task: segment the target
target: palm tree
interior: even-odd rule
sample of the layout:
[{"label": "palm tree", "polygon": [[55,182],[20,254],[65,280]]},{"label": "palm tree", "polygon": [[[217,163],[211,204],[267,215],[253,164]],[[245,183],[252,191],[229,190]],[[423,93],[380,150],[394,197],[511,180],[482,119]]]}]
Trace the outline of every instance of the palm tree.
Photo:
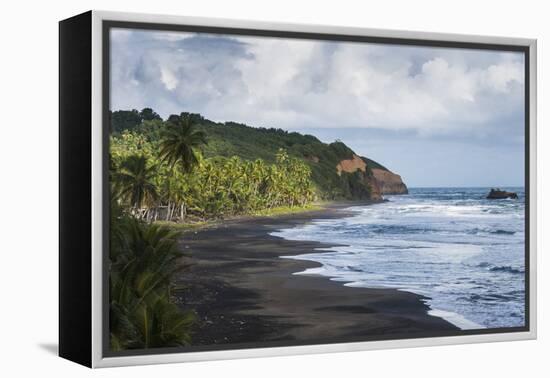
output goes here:
[{"label": "palm tree", "polygon": [[183,312],[171,301],[170,288],[177,272],[185,267],[177,260],[182,256],[177,247],[178,233],[156,225],[148,225],[134,219],[130,218],[123,220],[114,220],[121,223],[122,242],[112,243],[110,253],[110,323],[111,345],[113,350],[185,345],[190,343],[190,334],[195,318],[193,312]]},{"label": "palm tree", "polygon": [[155,167],[147,166],[147,159],[142,155],[131,155],[122,162],[119,169],[114,178],[117,181],[118,193],[122,199],[126,199],[134,210],[139,210],[145,205],[153,204],[157,197],[157,191],[153,181],[154,175],[156,171]]},{"label": "palm tree", "polygon": [[[160,147],[160,151],[159,155],[162,161],[166,162],[172,170],[176,164],[180,164],[182,168],[182,173],[189,173],[199,161],[194,149],[206,143],[206,135],[204,131],[196,130],[196,125],[192,120],[190,115],[183,115],[174,120],[168,121]],[[167,209],[167,220],[171,220],[176,204],[169,199]],[[186,212],[184,202],[180,200],[180,217],[183,218]],[[184,197],[184,194],[180,193],[180,199]]]},{"label": "palm tree", "polygon": [[198,162],[198,159],[195,153],[194,149],[206,143],[206,135],[204,131],[196,130],[196,124],[192,122],[191,117],[187,115],[178,118],[177,121],[169,121],[160,147],[160,155],[161,159],[169,164],[172,168],[178,163],[180,163],[184,172],[189,173]]}]

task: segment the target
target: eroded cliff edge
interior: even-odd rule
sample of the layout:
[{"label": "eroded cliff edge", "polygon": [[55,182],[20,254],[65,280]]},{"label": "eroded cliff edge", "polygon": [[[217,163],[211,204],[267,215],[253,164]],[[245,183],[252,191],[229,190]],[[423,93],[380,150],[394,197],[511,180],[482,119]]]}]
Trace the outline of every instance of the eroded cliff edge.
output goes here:
[{"label": "eroded cliff edge", "polygon": [[337,174],[341,177],[343,172],[360,176],[359,182],[363,185],[369,188],[370,200],[381,200],[384,194],[408,194],[408,188],[402,180],[401,176],[390,171],[386,168],[375,162],[369,159],[353,154],[351,158],[342,160],[336,165]]},{"label": "eroded cliff edge", "polygon": [[408,188],[402,180],[401,176],[392,172],[388,170],[385,170],[378,168],[371,169],[374,179],[380,190],[382,194],[408,194]]}]

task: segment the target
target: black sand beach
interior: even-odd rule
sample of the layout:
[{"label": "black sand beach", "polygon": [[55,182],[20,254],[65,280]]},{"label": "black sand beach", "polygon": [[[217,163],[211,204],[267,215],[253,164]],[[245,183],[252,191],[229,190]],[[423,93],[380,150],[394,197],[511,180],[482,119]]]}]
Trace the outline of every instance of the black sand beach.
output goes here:
[{"label": "black sand beach", "polygon": [[174,295],[182,308],[196,311],[199,318],[193,337],[193,345],[236,344],[259,343],[265,345],[279,345],[308,344],[379,339],[394,337],[414,337],[455,333],[458,329],[447,321],[427,314],[428,307],[419,295],[390,289],[353,288],[320,276],[292,275],[319,264],[313,262],[279,258],[283,256],[310,253],[316,248],[329,246],[314,242],[290,241],[268,235],[272,231],[306,223],[313,219],[347,216],[341,204],[330,206],[322,210],[277,217],[266,217],[228,221],[218,226],[185,233],[180,243],[188,267],[180,273]]}]

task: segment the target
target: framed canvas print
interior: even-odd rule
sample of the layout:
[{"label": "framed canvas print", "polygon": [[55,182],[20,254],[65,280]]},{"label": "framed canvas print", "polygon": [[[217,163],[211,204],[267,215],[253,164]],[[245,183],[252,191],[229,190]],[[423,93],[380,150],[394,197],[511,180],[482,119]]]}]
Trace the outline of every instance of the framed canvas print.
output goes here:
[{"label": "framed canvas print", "polygon": [[87,366],[98,367],[417,346],[527,339],[536,337],[535,237],[536,185],[536,41],[528,39],[456,35],[90,11],[60,22],[60,356]]}]

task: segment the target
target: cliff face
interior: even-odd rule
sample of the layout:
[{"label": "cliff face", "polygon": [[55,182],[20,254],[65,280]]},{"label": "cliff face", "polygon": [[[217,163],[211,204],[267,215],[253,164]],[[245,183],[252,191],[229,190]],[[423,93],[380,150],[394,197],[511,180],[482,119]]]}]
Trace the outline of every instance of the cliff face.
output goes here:
[{"label": "cliff face", "polygon": [[338,175],[341,175],[342,171],[349,173],[352,173],[358,170],[365,172],[367,167],[366,163],[358,156],[354,154],[352,159],[341,160],[336,167]]},{"label": "cliff face", "polygon": [[392,172],[385,170],[377,168],[373,168],[372,171],[374,179],[382,194],[408,194],[407,186],[403,182],[400,176]]},{"label": "cliff face", "polygon": [[[357,175],[358,177],[357,183],[367,188],[370,195],[368,199],[376,201],[382,200],[382,193],[380,188],[373,175],[370,173],[366,163],[362,158],[354,154],[351,159],[342,160],[336,165],[337,174],[341,177],[343,172]],[[355,188],[351,187],[352,191],[361,192],[361,188]],[[358,196],[362,199],[360,195]]]},{"label": "cliff face", "polygon": [[383,193],[380,187],[374,178],[372,176],[368,178],[368,185],[370,186],[371,190],[371,199],[376,201],[380,201],[383,200]]},{"label": "cliff face", "polygon": [[361,176],[359,182],[369,188],[370,194],[372,200],[381,200],[383,194],[407,194],[408,190],[406,186],[403,182],[400,175],[394,173],[384,168],[374,167],[369,167],[364,159],[354,154],[351,159],[342,160],[337,164],[336,169],[339,176],[341,176],[343,172],[350,173],[354,173]]}]

